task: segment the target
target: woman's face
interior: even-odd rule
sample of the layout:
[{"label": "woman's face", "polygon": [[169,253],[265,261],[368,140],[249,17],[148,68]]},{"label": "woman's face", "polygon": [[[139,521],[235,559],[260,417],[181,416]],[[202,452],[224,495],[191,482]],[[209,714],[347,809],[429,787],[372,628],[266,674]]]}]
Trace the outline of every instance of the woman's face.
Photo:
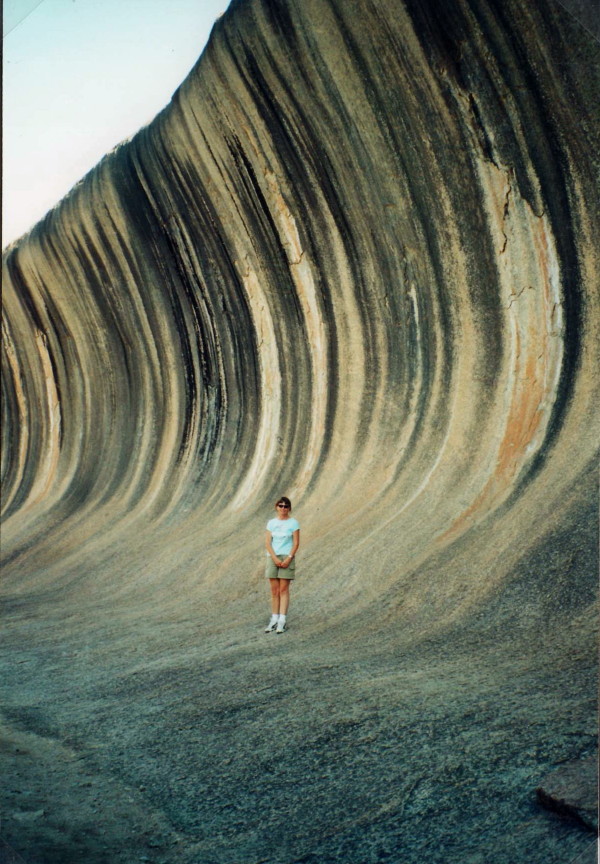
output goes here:
[{"label": "woman's face", "polygon": [[282,502],[279,502],[276,506],[277,516],[281,519],[285,519],[289,518],[289,512],[290,508]]}]

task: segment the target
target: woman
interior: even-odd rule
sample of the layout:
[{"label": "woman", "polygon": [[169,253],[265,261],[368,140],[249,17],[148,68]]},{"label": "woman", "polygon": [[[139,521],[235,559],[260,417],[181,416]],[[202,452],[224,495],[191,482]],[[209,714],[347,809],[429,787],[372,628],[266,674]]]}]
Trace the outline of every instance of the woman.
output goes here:
[{"label": "woman", "polygon": [[295,555],[298,549],[300,540],[300,526],[297,520],[291,516],[291,501],[283,495],[276,503],[275,508],[278,517],[268,520],[265,541],[268,559],[265,574],[270,581],[272,616],[264,632],[269,633],[275,630],[278,634],[283,633],[286,628],[286,618],[289,605],[289,583],[295,576]]}]

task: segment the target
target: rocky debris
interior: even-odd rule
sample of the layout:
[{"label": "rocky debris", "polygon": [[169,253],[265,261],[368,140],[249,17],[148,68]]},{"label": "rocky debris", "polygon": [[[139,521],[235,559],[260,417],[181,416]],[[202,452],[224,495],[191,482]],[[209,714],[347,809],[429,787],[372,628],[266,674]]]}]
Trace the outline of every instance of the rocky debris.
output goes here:
[{"label": "rocky debris", "polygon": [[598,757],[594,755],[582,760],[575,760],[567,763],[548,775],[536,790],[538,800],[546,807],[566,817],[577,820],[591,830],[598,831]]}]

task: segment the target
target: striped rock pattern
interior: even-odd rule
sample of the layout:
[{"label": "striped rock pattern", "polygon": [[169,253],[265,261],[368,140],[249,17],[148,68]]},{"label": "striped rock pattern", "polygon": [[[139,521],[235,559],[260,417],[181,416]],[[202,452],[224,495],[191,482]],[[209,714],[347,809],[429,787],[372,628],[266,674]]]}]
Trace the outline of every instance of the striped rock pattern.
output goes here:
[{"label": "striped rock pattern", "polygon": [[115,149],[28,235],[5,252],[2,450],[4,595],[19,608],[86,623],[103,614],[175,621],[188,610],[209,628],[217,604],[252,629],[266,606],[262,578],[264,525],[279,494],[290,495],[303,530],[292,614],[318,636],[325,615],[340,654],[371,643],[374,613],[383,625],[388,659],[397,647],[444,638],[451,653],[455,634],[519,653],[544,643],[543,656],[587,656],[593,644],[598,406],[600,76],[596,41],[555,0],[235,0],[215,27],[205,52],[164,111],[130,141]]},{"label": "striped rock pattern", "polygon": [[[494,579],[500,579],[538,536],[594,458],[593,372],[596,357],[598,196],[591,153],[597,129],[597,93],[584,75],[593,52],[579,31],[580,52],[570,59],[569,37],[578,27],[547,2],[528,10],[491,4],[449,4],[432,15],[427,3],[237,2],[216,26],[208,49],[166,109],[131,141],[112,153],[28,236],[6,253],[3,458],[5,550],[30,573],[60,554],[62,571],[86,549],[129,540],[168,521],[196,536],[211,568],[210,546],[221,543],[236,524],[241,534],[281,489],[300,505],[322,573],[351,561],[349,589],[363,597],[365,563],[377,584],[392,586],[434,554],[477,534],[471,556],[495,537]],[[486,591],[480,579],[467,592]]]}]

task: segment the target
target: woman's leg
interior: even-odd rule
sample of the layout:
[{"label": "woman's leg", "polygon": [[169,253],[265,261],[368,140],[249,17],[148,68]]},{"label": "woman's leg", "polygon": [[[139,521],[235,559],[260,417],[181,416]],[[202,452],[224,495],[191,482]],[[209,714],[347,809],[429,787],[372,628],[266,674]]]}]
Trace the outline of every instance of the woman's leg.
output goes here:
[{"label": "woman's leg", "polygon": [[275,578],[269,578],[271,594],[271,606],[272,614],[277,615],[280,611],[280,583],[286,581]]},{"label": "woman's leg", "polygon": [[279,614],[286,616],[289,606],[289,586],[291,580],[287,579],[279,579]]}]

